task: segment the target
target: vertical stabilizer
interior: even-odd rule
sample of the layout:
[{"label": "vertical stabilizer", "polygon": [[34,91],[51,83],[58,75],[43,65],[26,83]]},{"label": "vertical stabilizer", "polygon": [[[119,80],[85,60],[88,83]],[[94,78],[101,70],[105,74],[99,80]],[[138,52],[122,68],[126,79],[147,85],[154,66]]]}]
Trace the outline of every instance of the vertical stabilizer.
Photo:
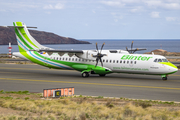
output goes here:
[{"label": "vertical stabilizer", "polygon": [[45,47],[38,43],[30,34],[25,24],[21,22],[13,22],[14,27],[15,31],[15,34],[16,36],[19,49],[20,52],[31,50],[35,50],[43,48],[45,48]]}]

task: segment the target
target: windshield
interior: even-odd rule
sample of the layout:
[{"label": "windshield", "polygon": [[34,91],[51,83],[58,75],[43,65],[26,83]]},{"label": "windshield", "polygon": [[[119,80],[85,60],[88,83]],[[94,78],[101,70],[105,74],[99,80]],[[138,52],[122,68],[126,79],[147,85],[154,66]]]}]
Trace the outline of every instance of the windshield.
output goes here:
[{"label": "windshield", "polygon": [[168,62],[168,60],[166,59],[157,58],[153,61],[156,62]]}]

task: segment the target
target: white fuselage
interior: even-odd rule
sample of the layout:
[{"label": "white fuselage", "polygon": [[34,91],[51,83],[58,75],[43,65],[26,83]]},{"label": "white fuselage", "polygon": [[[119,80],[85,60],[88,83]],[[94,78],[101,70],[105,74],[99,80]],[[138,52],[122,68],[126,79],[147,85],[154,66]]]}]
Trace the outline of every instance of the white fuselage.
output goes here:
[{"label": "white fuselage", "polygon": [[[107,56],[102,57],[103,67],[106,68],[110,69],[112,72],[121,73],[126,73],[145,74],[161,74],[170,73],[176,70],[176,69],[170,66],[163,64],[158,63],[160,62],[154,62],[155,59],[167,59],[163,56],[159,55],[139,54],[120,53],[111,53],[107,51],[109,50],[105,50],[101,52],[107,54]],[[95,65],[96,63],[96,59],[91,57],[91,54],[93,54],[93,52],[89,52],[89,58],[87,55],[81,56],[83,57],[74,55],[71,57],[67,54],[62,55],[64,56],[60,56],[56,53],[55,53],[50,56],[47,54],[43,54],[47,57],[56,60],[65,61],[75,63],[90,64]],[[102,63],[98,62],[98,66],[101,66],[101,64]]]}]

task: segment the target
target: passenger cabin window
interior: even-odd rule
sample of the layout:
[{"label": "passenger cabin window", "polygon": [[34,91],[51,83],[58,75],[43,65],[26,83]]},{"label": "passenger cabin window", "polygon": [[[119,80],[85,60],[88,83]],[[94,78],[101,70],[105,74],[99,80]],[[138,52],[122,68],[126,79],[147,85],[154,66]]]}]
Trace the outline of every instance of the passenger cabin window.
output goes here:
[{"label": "passenger cabin window", "polygon": [[71,58],[69,58],[69,61],[71,61]]},{"label": "passenger cabin window", "polygon": [[118,64],[118,59],[117,62]]},{"label": "passenger cabin window", "polygon": [[72,61],[74,61],[74,58],[72,58]]},{"label": "passenger cabin window", "polygon": [[125,63],[127,61],[124,61],[124,65]]},{"label": "passenger cabin window", "polygon": [[61,56],[60,59],[61,61]]},{"label": "passenger cabin window", "polygon": [[133,64],[133,61],[131,61],[131,64]]},{"label": "passenger cabin window", "polygon": [[138,62],[134,61],[134,65],[135,64]]},{"label": "passenger cabin window", "polygon": [[119,62],[122,63],[122,60]]},{"label": "passenger cabin window", "polygon": [[81,59],[78,60],[81,61]]},{"label": "passenger cabin window", "polygon": [[111,59],[109,62],[111,63]]},{"label": "passenger cabin window", "polygon": [[74,60],[77,61],[77,58]]},{"label": "passenger cabin window", "polygon": [[108,63],[108,60],[106,60],[106,63]]},{"label": "passenger cabin window", "polygon": [[104,62],[105,62],[104,58],[103,61]]},{"label": "passenger cabin window", "polygon": [[66,62],[68,59],[69,58],[66,58]]},{"label": "passenger cabin window", "polygon": [[113,63],[115,63],[115,60],[113,60]]},{"label": "passenger cabin window", "polygon": [[127,65],[129,62],[130,61],[127,61]]},{"label": "passenger cabin window", "polygon": [[64,60],[64,58],[61,59]]}]

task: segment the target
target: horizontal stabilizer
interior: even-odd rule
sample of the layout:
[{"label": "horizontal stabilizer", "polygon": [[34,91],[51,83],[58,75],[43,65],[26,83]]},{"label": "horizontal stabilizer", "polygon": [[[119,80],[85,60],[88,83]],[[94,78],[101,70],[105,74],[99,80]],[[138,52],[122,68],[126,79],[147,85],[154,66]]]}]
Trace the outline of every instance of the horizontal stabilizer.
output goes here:
[{"label": "horizontal stabilizer", "polygon": [[[16,28],[24,28],[24,26],[7,26],[5,27]],[[37,27],[26,26],[26,28],[36,28],[37,30]]]}]

